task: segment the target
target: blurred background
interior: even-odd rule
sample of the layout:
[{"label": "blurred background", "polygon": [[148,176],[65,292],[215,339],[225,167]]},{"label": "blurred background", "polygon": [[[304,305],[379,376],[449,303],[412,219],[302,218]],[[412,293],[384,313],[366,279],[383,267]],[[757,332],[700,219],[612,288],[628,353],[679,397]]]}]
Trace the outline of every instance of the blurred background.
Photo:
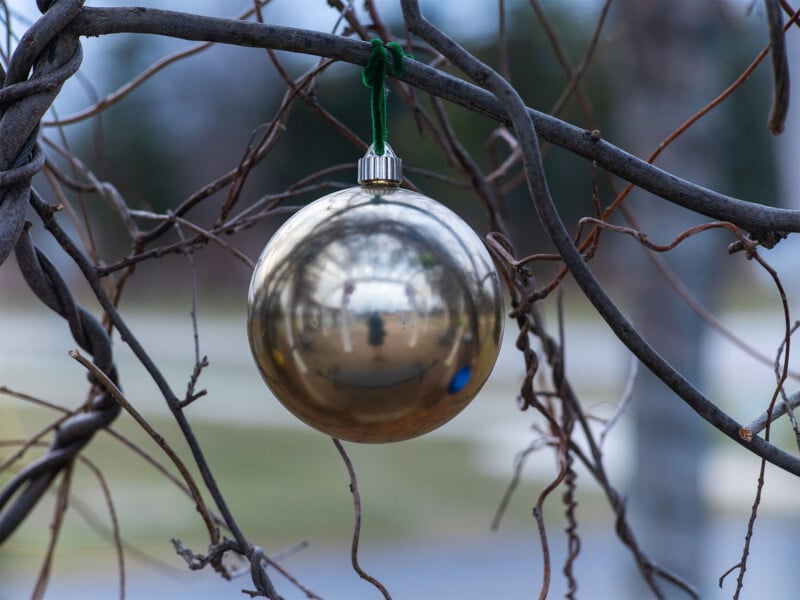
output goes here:
[{"label": "blurred background", "polygon": [[[558,473],[554,455],[545,448],[531,455],[497,532],[489,530],[521,453],[539,436],[540,416],[516,408],[524,366],[515,345],[516,325],[509,321],[499,361],[484,391],[453,422],[418,440],[383,446],[347,446],[357,470],[363,505],[361,564],[398,598],[536,598],[544,565],[532,509],[540,490]],[[209,392],[187,410],[212,467],[245,533],[271,555],[289,549],[281,564],[323,598],[375,598],[379,595],[348,566],[354,512],[345,468],[330,440],[294,419],[271,397],[252,362],[244,326],[249,270],[223,251],[209,245],[195,254],[199,351],[210,361],[198,385]],[[255,129],[272,119],[286,89],[263,51],[216,46],[167,68],[99,117],[43,133],[74,151],[100,178],[113,182],[133,208],[163,213],[239,162]],[[719,576],[739,561],[759,467],[757,460],[710,428],[640,369],[631,403],[603,445],[614,484],[627,497],[632,526],[650,557],[690,579],[704,598],[731,597],[736,574],[718,586]],[[611,11],[583,84],[593,122],[573,99],[559,115],[578,126],[601,129],[605,138],[642,157],[737,78],[768,41],[762,3],[745,1],[620,2]],[[634,241],[606,236],[592,266],[618,303],[659,350],[735,418],[747,423],[764,410],[776,384],[772,366],[754,360],[685,308]],[[204,529],[190,501],[119,441],[100,433],[85,453],[107,478],[126,545],[127,597],[235,598],[249,577],[227,583],[210,571],[190,573],[171,548],[172,536],[198,551],[205,551]],[[795,152],[800,140],[800,114],[794,97],[784,135],[773,139],[766,128],[772,88],[767,59],[735,93],[656,161],[682,177],[742,199],[798,208]],[[0,386],[71,409],[83,403],[88,385],[83,368],[66,355],[75,345],[64,322],[35,300],[10,259],[0,269]],[[703,234],[664,259],[728,329],[772,361],[783,338],[783,314],[770,278],[741,256],[728,257],[726,235]],[[120,312],[180,394],[194,367],[192,275],[185,256],[171,255],[139,264],[122,297]],[[91,469],[78,466],[47,598],[105,598],[118,596],[118,577],[105,498]],[[631,376],[631,358],[568,280],[562,285],[567,375],[587,410],[601,419],[613,414]],[[792,566],[798,542],[800,481],[769,467],[742,597],[796,599],[800,578]],[[280,143],[252,173],[242,194],[243,204],[282,191],[311,172],[357,160],[361,151],[301,103],[294,104]],[[583,548],[575,566],[579,598],[647,598],[629,553],[615,537],[612,515],[599,489],[585,472],[578,471],[578,519]],[[188,47],[186,42],[148,36],[122,35],[85,40],[83,69],[65,87],[52,118],[68,116],[103,98],[168,53]],[[528,0],[505,0],[509,73],[528,105],[547,113],[569,82]],[[412,113],[390,95],[389,138],[419,189],[457,211],[482,234],[488,231],[484,210],[473,194],[413,172],[414,167],[458,176],[430,140],[419,135]],[[28,597],[46,548],[54,504],[51,495],[0,550],[0,600]],[[490,64],[498,65],[498,5],[494,2],[444,3],[429,1],[421,4],[429,18]],[[586,161],[545,144],[545,163],[551,189],[569,229],[580,217],[592,214],[593,171]],[[368,94],[354,65],[337,64],[324,71],[317,94],[318,101],[363,139],[369,138]],[[125,395],[185,457],[183,441],[152,381],[117,337],[116,358]],[[540,1],[574,66],[580,62],[599,19],[602,1]],[[83,199],[97,253],[109,264],[127,256],[131,239],[113,208],[90,196]],[[502,209],[520,255],[549,250],[523,184],[511,190]],[[322,0],[273,0],[263,11],[270,23],[331,31],[339,13]],[[699,221],[642,193],[627,202],[652,240],[662,243]],[[5,393],[0,396],[0,440],[23,440],[51,422],[57,414]],[[457,107],[446,107],[453,129],[484,170],[492,168],[486,138],[498,125]],[[545,506],[553,565],[552,597],[564,596],[564,508],[556,492]],[[780,273],[791,305],[797,306],[796,242],[789,238],[764,256]],[[89,310],[100,311],[73,266],[37,223],[34,233]],[[260,222],[234,238],[236,247],[253,260],[285,215]],[[228,17],[249,3],[172,1],[167,8]],[[396,1],[375,1],[383,20],[398,37],[405,35]],[[161,458],[161,454],[125,414],[113,427]],[[35,13],[32,2],[8,1],[18,36]],[[314,65],[316,58],[279,54],[293,77]],[[773,428],[773,438],[792,451],[793,434],[784,419]],[[219,203],[189,213],[198,224],[214,221]],[[595,177],[604,205],[615,197],[611,182]],[[287,599],[306,596],[276,575],[274,580]],[[551,331],[557,331],[556,302],[542,306]],[[796,27],[787,34],[790,59],[799,55]],[[555,270],[536,264],[533,273],[543,283]],[[337,181],[352,182],[354,171],[334,174]],[[548,387],[544,368],[537,386]]]}]

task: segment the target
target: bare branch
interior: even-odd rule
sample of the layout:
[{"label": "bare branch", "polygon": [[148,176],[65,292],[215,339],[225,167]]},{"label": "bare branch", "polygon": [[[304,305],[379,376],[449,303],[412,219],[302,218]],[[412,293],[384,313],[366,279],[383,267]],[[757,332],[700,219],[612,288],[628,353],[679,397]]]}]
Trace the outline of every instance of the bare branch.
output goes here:
[{"label": "bare branch", "polygon": [[[368,43],[348,39],[335,35],[292,28],[229,20],[153,9],[99,8],[84,7],[67,29],[76,35],[95,36],[116,33],[146,33],[199,41],[208,41],[312,54],[361,65],[366,64],[370,47]],[[783,209],[747,202],[721,194],[683,180],[624,151],[582,129],[532,109],[525,109],[539,137],[583,157],[595,161],[599,166],[669,201],[714,219],[729,221],[753,233],[772,231],[800,232],[800,211]],[[414,60],[408,60],[402,80],[415,87],[505,123],[510,123],[509,109],[489,92]]]}]

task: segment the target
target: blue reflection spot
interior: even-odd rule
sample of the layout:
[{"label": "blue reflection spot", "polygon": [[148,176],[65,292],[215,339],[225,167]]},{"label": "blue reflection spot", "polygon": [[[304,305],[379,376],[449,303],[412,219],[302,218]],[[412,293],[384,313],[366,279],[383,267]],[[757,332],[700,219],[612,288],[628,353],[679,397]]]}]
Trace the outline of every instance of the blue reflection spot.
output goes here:
[{"label": "blue reflection spot", "polygon": [[460,392],[467,384],[471,376],[472,370],[472,366],[464,366],[457,371],[451,380],[448,387],[448,393],[453,394]]}]

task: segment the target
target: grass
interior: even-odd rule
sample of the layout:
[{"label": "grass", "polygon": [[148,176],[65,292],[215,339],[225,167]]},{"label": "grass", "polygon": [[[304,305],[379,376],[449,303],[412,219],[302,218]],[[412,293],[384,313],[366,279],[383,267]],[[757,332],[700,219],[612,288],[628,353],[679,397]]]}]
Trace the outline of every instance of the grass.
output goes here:
[{"label": "grass", "polygon": [[[269,429],[200,421],[193,425],[221,489],[239,523],[250,539],[272,553],[305,539],[317,544],[349,545],[355,515],[347,472],[329,437],[304,429]],[[480,448],[469,442],[434,435],[394,445],[346,445],[358,473],[363,509],[363,539],[384,543],[415,538],[442,539],[486,532],[507,483],[475,466]],[[208,537],[192,502],[135,454],[103,432],[90,445],[85,455],[102,470],[110,488],[124,540],[154,556],[174,557],[168,540],[175,536],[200,552],[207,547]],[[95,475],[80,464],[75,473],[71,506],[76,509],[68,512],[59,546],[59,563],[113,558],[113,545],[109,542],[108,509]],[[52,493],[6,544],[0,548],[2,570],[38,565],[46,547],[53,507]],[[504,528],[532,529],[530,509],[541,485],[529,482],[522,485],[504,523]],[[128,418],[122,417],[116,427],[166,463],[164,455]],[[191,465],[186,448],[174,425],[163,418],[152,423]],[[40,427],[42,414],[26,410],[15,413],[25,432]],[[92,525],[84,517],[87,508]]]}]

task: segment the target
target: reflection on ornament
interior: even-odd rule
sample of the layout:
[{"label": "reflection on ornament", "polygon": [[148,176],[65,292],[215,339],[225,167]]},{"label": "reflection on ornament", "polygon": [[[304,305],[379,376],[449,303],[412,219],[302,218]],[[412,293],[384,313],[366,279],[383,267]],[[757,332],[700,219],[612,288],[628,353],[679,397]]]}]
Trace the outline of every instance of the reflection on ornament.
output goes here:
[{"label": "reflection on ornament", "polygon": [[326,195],[300,210],[279,229],[262,252],[253,274],[248,301],[248,334],[253,355],[267,384],[287,409],[311,426],[337,438],[361,442],[391,442],[415,437],[439,427],[460,412],[482,387],[496,360],[503,329],[503,307],[496,270],[480,239],[456,214],[428,197],[391,185],[374,185],[374,177],[360,186]]}]

